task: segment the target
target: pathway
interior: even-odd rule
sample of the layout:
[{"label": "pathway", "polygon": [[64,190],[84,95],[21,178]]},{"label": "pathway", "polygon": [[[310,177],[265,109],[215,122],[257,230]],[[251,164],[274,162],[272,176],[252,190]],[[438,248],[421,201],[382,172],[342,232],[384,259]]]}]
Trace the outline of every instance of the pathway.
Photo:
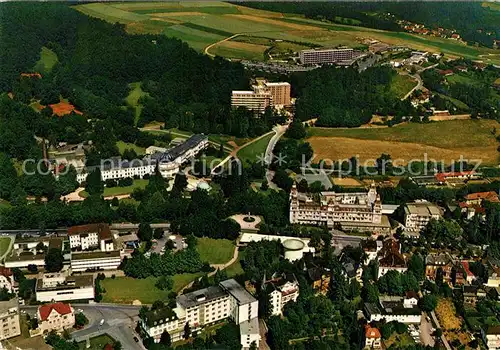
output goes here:
[{"label": "pathway", "polygon": [[[440,323],[439,322],[436,316],[434,311],[433,310],[430,314],[436,326],[436,329],[441,329]],[[441,339],[442,343],[443,343],[447,350],[452,350],[452,348],[449,344],[443,332]]]},{"label": "pathway", "polygon": [[10,235],[8,236],[1,236],[4,238],[8,238],[10,239],[9,246],[5,252],[0,258],[0,261],[3,261],[4,259],[11,250],[15,240],[15,236]]},{"label": "pathway", "polygon": [[231,36],[214,43],[213,43],[209,45],[204,49],[204,53],[209,56],[211,57],[215,57],[215,55],[210,53],[209,50],[213,47],[226,41],[228,41],[242,34],[235,34]]},{"label": "pathway", "polygon": [[[215,270],[207,274],[208,277],[214,276],[218,269],[219,270],[223,270],[230,266],[231,265],[236,262],[239,256],[239,238],[238,238],[235,243],[236,245],[233,252],[233,257],[227,262],[223,264],[211,264],[210,266],[214,268]],[[189,288],[193,285],[194,281],[195,280],[193,280],[181,289],[178,293],[178,295],[182,294],[184,290]]]},{"label": "pathway", "polygon": [[212,169],[212,174],[214,173],[216,169],[222,166],[232,159],[233,158],[237,158],[237,153],[242,149],[246,147],[268,135],[274,131],[270,131],[258,137],[253,139],[246,143],[232,150],[230,154],[225,158],[216,166]]},{"label": "pathway", "polygon": [[401,100],[406,100],[414,91],[419,90],[423,87],[423,82],[420,76],[420,73],[424,71],[435,67],[439,65],[438,64],[434,64],[434,65],[429,66],[421,69],[417,71],[414,75],[409,74],[409,75],[417,80],[417,85],[412,88]]}]

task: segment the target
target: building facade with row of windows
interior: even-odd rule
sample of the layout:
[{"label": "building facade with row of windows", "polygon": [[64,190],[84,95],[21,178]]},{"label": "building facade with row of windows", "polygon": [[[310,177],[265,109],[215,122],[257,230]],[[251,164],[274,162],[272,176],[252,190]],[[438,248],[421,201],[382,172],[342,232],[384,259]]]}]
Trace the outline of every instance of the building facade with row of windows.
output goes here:
[{"label": "building facade with row of windows", "polygon": [[269,298],[271,306],[271,314],[278,316],[282,315],[284,306],[291,301],[296,301],[299,295],[299,284],[294,274],[283,274],[283,275],[275,277],[265,282],[264,287],[269,294]]},{"label": "building facade with row of windows", "polygon": [[73,276],[69,276],[64,273],[49,273],[45,274],[40,274],[37,279],[35,286],[36,300],[39,302],[52,302],[76,300],[93,300],[95,296],[94,285],[94,280],[92,275]]},{"label": "building facade with row of windows", "polygon": [[181,165],[209,146],[208,136],[201,134],[197,134],[190,137],[184,142],[165,152],[159,152],[149,155],[143,159],[137,159],[129,161],[118,158],[112,158],[104,161],[100,166],[88,167],[81,172],[77,174],[77,182],[83,183],[89,174],[97,168],[101,170],[101,178],[103,182],[109,179],[115,179],[132,178],[137,177],[142,178],[146,175],[153,175],[157,166],[161,174],[165,178],[173,178],[179,171]]},{"label": "building facade with row of windows", "polygon": [[269,82],[264,79],[256,79],[255,85],[252,85],[252,90],[232,91],[231,100],[231,104],[233,108],[244,107],[262,115],[268,107],[281,108],[287,107],[291,105],[291,85],[287,82]]},{"label": "building facade with row of windows", "polygon": [[0,340],[11,338],[17,336],[21,334],[20,321],[19,308],[17,298],[14,298],[7,301],[0,301]]},{"label": "building facade with row of windows", "polygon": [[339,61],[350,60],[354,58],[355,54],[354,50],[351,48],[332,48],[328,49],[313,49],[303,50],[299,52],[299,57],[302,64],[325,64],[334,63]]},{"label": "building facade with row of windows", "polygon": [[260,337],[258,322],[258,301],[233,279],[220,282],[219,286],[213,286],[178,296],[176,300],[176,308],[172,309],[168,307],[149,311],[140,319],[141,326],[145,332],[157,342],[160,341],[162,333],[166,331],[170,334],[172,342],[182,339],[186,323],[193,330],[197,330],[225,319],[230,319],[240,326],[240,338],[242,347],[247,350],[254,341],[258,348]]},{"label": "building facade with row of windows", "polygon": [[303,193],[299,193],[295,184],[293,184],[290,194],[290,204],[289,219],[292,224],[324,225],[329,228],[333,228],[338,225],[347,230],[369,230],[376,231],[377,229],[390,230],[390,225],[384,222],[383,218],[388,219],[382,215],[382,206],[379,194],[373,185],[367,192],[346,193],[328,192],[322,192],[317,194]]}]

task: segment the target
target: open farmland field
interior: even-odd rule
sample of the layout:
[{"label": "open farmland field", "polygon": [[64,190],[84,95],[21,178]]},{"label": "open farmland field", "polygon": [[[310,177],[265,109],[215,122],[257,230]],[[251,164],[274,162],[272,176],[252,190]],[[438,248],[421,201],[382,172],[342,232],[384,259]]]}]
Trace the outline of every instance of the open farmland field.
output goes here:
[{"label": "open farmland field", "polygon": [[[160,34],[181,39],[200,52],[210,45],[218,43],[235,34],[275,39],[264,46],[269,49],[274,48],[278,42],[274,40],[282,40],[287,43],[306,46],[324,46],[347,45],[353,47],[362,46],[362,41],[367,38],[380,40],[389,44],[406,45],[416,49],[444,53],[451,56],[465,56],[472,59],[480,59],[494,63],[500,63],[500,55],[494,50],[467,46],[451,40],[371,29],[358,26],[335,24],[303,18],[298,15],[254,9],[238,5],[220,2],[187,2],[91,3],[74,6],[82,13],[111,22],[117,22],[125,24],[128,31],[135,34],[147,33]],[[264,59],[262,46],[232,44],[237,40],[232,39],[226,42],[210,47],[210,53],[238,59]]]},{"label": "open farmland field", "polygon": [[448,162],[459,159],[461,155],[469,159],[481,159],[486,164],[498,164],[497,142],[491,132],[493,128],[499,128],[500,124],[492,120],[458,120],[454,121],[438,122],[427,124],[410,123],[389,128],[355,128],[351,129],[337,128],[308,128],[308,141],[312,146],[316,155],[315,162],[324,159],[346,159],[356,155],[363,161],[375,159],[383,153],[390,154],[393,159],[405,159],[400,163],[404,164],[412,159],[424,159],[424,154],[427,154],[428,159],[442,160]]},{"label": "open farmland field", "polygon": [[417,83],[414,78],[413,78],[408,75],[404,75],[398,74],[394,79],[391,84],[391,92],[393,92],[397,97],[402,98],[413,88],[417,85]]}]

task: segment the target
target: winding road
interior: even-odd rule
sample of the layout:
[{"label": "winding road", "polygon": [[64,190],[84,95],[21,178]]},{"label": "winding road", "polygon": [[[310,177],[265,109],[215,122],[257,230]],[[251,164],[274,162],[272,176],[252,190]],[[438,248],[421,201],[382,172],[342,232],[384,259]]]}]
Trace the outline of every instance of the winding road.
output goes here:
[{"label": "winding road", "polygon": [[204,53],[209,56],[211,57],[215,57],[215,55],[210,53],[209,50],[213,47],[217,45],[226,41],[228,41],[242,34],[240,33],[238,33],[217,42],[213,43],[209,45],[204,49]]}]

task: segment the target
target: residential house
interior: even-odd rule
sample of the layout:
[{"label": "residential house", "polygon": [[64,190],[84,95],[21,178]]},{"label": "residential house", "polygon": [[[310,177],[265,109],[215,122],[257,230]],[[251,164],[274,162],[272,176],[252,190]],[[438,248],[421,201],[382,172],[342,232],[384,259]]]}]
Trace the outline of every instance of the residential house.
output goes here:
[{"label": "residential house", "polygon": [[21,334],[20,321],[18,302],[17,298],[14,298],[8,301],[0,301],[0,340],[11,338],[17,336]]},{"label": "residential house", "polygon": [[286,304],[291,301],[296,301],[299,295],[299,284],[294,274],[290,273],[275,277],[269,280],[264,282],[263,288],[269,293],[271,306],[271,315],[282,315],[283,309]]},{"label": "residential house", "polygon": [[484,286],[497,288],[500,287],[500,268],[497,267],[492,264],[490,264],[488,270],[488,281],[484,284],[486,285]]},{"label": "residential house", "polygon": [[475,280],[475,276],[471,271],[469,267],[469,262],[467,261],[461,261],[460,263],[462,267],[464,272],[464,276],[466,280],[466,282],[470,284]]},{"label": "residential house", "polygon": [[99,249],[102,251],[110,251],[114,250],[114,241],[108,224],[100,223],[102,224],[94,224],[75,226],[69,228],[68,233],[70,244],[70,248],[73,250],[90,250]]},{"label": "residential house", "polygon": [[15,291],[14,282],[14,278],[13,274],[11,270],[2,266],[0,266],[0,289],[6,288],[5,289],[10,293],[11,293]]},{"label": "residential house", "polygon": [[417,293],[414,291],[407,291],[403,300],[403,307],[408,308],[414,308],[418,306],[418,302],[419,298]]},{"label": "residential house", "polygon": [[307,270],[309,279],[312,285],[312,287],[316,294],[326,295],[328,291],[330,285],[332,274],[329,270],[321,267],[314,267]]},{"label": "residential house", "polygon": [[486,329],[482,329],[481,333],[483,338],[484,343],[485,343],[487,348],[491,350],[499,350],[500,348],[500,326],[487,326],[487,328]]},{"label": "residential house", "polygon": [[425,274],[428,279],[435,282],[437,275],[442,275],[443,282],[447,283],[451,282],[453,263],[450,257],[447,253],[432,253],[426,256],[426,267]]},{"label": "residential house", "polygon": [[478,299],[485,298],[486,296],[486,291],[481,287],[477,285],[465,285],[467,286],[463,286],[463,291],[464,303],[469,304],[473,306],[475,306]]},{"label": "residential house", "polygon": [[37,312],[38,325],[40,330],[44,333],[48,333],[52,331],[61,331],[65,329],[73,327],[75,323],[75,315],[74,310],[70,304],[66,304],[61,302],[51,304],[47,304],[39,306]]},{"label": "residential house", "polygon": [[465,203],[468,205],[474,205],[483,206],[484,202],[499,203],[500,203],[499,195],[494,191],[488,191],[486,192],[481,192],[471,193],[465,196]]},{"label": "residential house", "polygon": [[382,343],[381,334],[378,328],[372,327],[366,324],[365,329],[365,349],[382,349]]}]

